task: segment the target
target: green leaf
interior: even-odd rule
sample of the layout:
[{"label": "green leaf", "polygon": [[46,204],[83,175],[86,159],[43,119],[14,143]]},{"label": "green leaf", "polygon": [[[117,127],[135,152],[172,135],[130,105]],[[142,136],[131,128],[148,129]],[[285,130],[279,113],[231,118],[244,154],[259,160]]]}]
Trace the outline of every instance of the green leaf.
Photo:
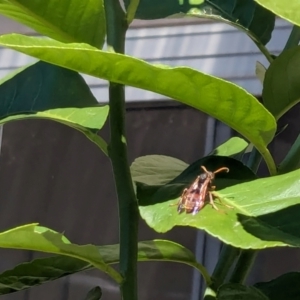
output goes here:
[{"label": "green leaf", "polygon": [[[257,289],[253,287],[243,286],[245,285],[233,283],[229,283],[221,286],[217,294],[217,300],[235,300],[233,299],[240,300],[269,300],[269,298],[267,297]],[[285,298],[288,299],[290,298]]]},{"label": "green leaf", "polygon": [[229,140],[222,144],[212,151],[209,155],[227,156],[239,160],[243,155],[249,144],[243,139],[238,137],[234,137],[229,139]]},{"label": "green leaf", "polygon": [[90,290],[85,298],[85,300],[100,300],[102,296],[102,292],[100,287],[97,286]]},{"label": "green leaf", "polygon": [[91,269],[92,265],[86,262],[72,257],[60,256],[54,256],[56,257],[51,257],[33,260],[33,261],[20,264],[14,268],[6,271],[0,274],[0,295],[8,294],[30,288],[34,286],[37,286],[47,282],[52,281],[65,276],[86,270]]},{"label": "green leaf", "polygon": [[37,112],[51,109],[71,107],[83,107],[94,106],[98,104],[96,99],[91,92],[83,77],[76,72],[40,61],[24,68],[19,69],[2,80],[0,87],[1,100],[0,105],[0,119],[12,115],[23,113]]},{"label": "green leaf", "polygon": [[145,156],[139,157],[132,163],[131,170],[131,174],[134,181],[147,183],[152,185],[159,184],[164,184],[170,181],[188,167],[188,164],[178,159],[172,157],[161,155],[149,155]]},{"label": "green leaf", "polygon": [[[300,46],[297,46],[282,52],[273,62],[267,70],[265,76],[263,91],[263,102],[267,109],[273,114],[276,119],[278,119],[285,113],[300,101],[300,90],[299,77],[300,73],[298,67],[300,63]],[[300,9],[300,2],[299,7]]]},{"label": "green leaf", "polygon": [[112,277],[116,282],[121,283],[122,279],[121,275],[114,269],[107,265],[102,256],[107,254],[100,253],[98,248],[93,245],[86,245],[82,246],[71,243],[66,237],[61,234],[47,228],[39,226],[36,224],[30,224],[28,225],[20,226],[4,232],[0,233],[0,248],[24,249],[64,255],[80,259],[87,262],[97,268],[103,271]]},{"label": "green leaf", "polygon": [[282,174],[299,169],[300,167],[300,134],[299,134],[296,140],[290,149],[289,152],[282,162],[279,166],[278,170],[278,174]]},{"label": "green leaf", "polygon": [[[161,172],[161,176],[157,177],[155,181],[149,176],[142,177],[141,175],[143,169],[143,164],[139,164],[139,161],[136,161],[132,164],[131,169],[133,175],[139,170],[140,176],[137,177],[132,176],[137,186],[137,196],[140,205],[144,206],[159,203],[173,199],[177,199],[181,195],[183,190],[192,183],[199,174],[204,172],[200,168],[201,165],[205,166],[208,170],[216,170],[224,166],[229,168],[230,172],[227,174],[221,173],[217,175],[216,182],[218,189],[221,188],[250,180],[256,179],[256,175],[249,169],[240,162],[231,158],[219,156],[208,156],[198,160],[189,166],[178,175],[166,184],[167,179],[169,179],[174,172],[173,168],[162,170],[162,166],[157,166],[157,173]],[[143,182],[138,182],[139,178],[144,178]]]},{"label": "green leaf", "polygon": [[102,49],[106,32],[105,23],[105,16],[103,0],[88,0],[84,1],[78,0],[49,0],[45,1],[33,0],[16,0],[12,1],[0,0],[0,14],[6,16],[35,30],[41,34],[66,43],[75,42],[83,42]]},{"label": "green leaf", "polygon": [[105,141],[93,132],[102,128],[106,120],[108,113],[108,106],[99,106],[97,101],[91,92],[88,86],[80,75],[76,72],[60,67],[43,62],[39,62],[32,65],[19,69],[2,80],[0,87],[1,100],[0,107],[0,124],[4,124],[8,122],[27,119],[48,119],[62,123],[75,129],[83,133],[89,139],[93,142],[107,155],[107,146]]},{"label": "green leaf", "polygon": [[285,299],[292,300],[299,300],[300,290],[299,282],[300,280],[300,272],[292,272],[283,275],[271,281],[267,282],[256,283],[254,286],[262,292],[267,296],[269,300],[281,300]]},{"label": "green leaf", "polygon": [[[58,255],[59,256],[37,259],[27,263],[23,263],[10,270],[8,270],[0,274],[0,295],[7,294],[37,286],[56,279],[85,270],[93,269],[95,267],[88,262],[77,259],[73,257]],[[154,240],[152,241],[144,241],[138,243],[138,261],[166,261],[182,263],[186,264],[195,268],[202,273],[207,283],[210,284],[211,282],[209,275],[203,266],[197,262],[192,252],[180,245],[171,241],[161,240]],[[97,247],[99,253],[100,253],[105,264],[114,264],[119,262],[119,244],[111,245]],[[15,244],[11,243],[12,249],[18,243],[15,239]],[[79,246],[85,251],[86,246]]]},{"label": "green leaf", "polygon": [[155,92],[172,98],[202,111],[220,120],[240,133],[255,145],[265,159],[271,172],[276,173],[275,164],[266,147],[273,138],[276,130],[276,123],[273,117],[256,98],[241,88],[231,83],[186,67],[173,68],[166,66],[156,66],[134,58],[119,54],[101,51],[87,45],[79,44],[65,44],[54,41],[13,34],[0,36],[0,44],[39,58],[46,61],[97,77],[111,81]]},{"label": "green leaf", "polygon": [[[176,205],[184,188],[190,185],[199,173],[198,167],[194,164],[168,184],[152,186],[144,184],[137,184],[137,195],[139,202],[141,215],[148,225],[158,232],[166,232],[176,226],[189,226],[204,230],[211,235],[234,247],[246,249],[260,249],[279,246],[289,246],[300,247],[300,234],[298,229],[300,225],[299,215],[300,211],[300,192],[299,188],[300,174],[299,170],[282,175],[259,179],[243,183],[239,183],[250,179],[250,170],[248,176],[242,177],[242,175],[248,169],[238,162],[234,165],[229,158],[224,158],[224,163],[220,164],[219,157],[211,158],[206,162],[201,160],[201,164],[206,166],[208,170],[214,170],[219,167],[224,166],[229,167],[230,173],[219,173],[215,182],[217,194],[222,200],[222,204],[215,198],[215,203],[220,211],[213,210],[211,205],[207,205],[196,215],[183,213],[178,214]],[[207,162],[215,162],[214,166]],[[228,205],[234,208],[229,208],[223,205]]]},{"label": "green leaf", "polygon": [[299,26],[300,26],[300,20],[299,1],[297,0],[290,0],[287,6],[287,2],[280,0],[254,0],[262,6],[271,11],[278,16],[291,22]]},{"label": "green leaf", "polygon": [[69,108],[55,109],[49,110],[28,114],[23,114],[13,115],[0,120],[0,124],[4,124],[13,121],[28,119],[47,119],[56,121],[62,123],[79,130],[83,127],[90,129],[98,130],[101,129],[105,122],[108,115],[109,107],[108,105],[104,106],[98,106],[82,108]]},{"label": "green leaf", "polygon": [[136,11],[139,5],[140,0],[131,0],[127,1],[128,6],[127,7],[127,21],[129,25],[133,20],[135,16]]},{"label": "green leaf", "polygon": [[[252,0],[207,0],[193,1],[196,3],[191,3],[191,1],[165,0],[166,1],[156,0],[141,0],[135,15],[135,18],[140,19],[156,19],[170,17],[181,17],[188,16],[206,18],[224,22],[239,28],[249,35],[254,41],[259,42],[265,45],[271,38],[271,34],[274,28],[275,20],[275,15],[269,11],[258,5]],[[130,0],[125,0],[126,7],[131,8],[129,7]]]}]

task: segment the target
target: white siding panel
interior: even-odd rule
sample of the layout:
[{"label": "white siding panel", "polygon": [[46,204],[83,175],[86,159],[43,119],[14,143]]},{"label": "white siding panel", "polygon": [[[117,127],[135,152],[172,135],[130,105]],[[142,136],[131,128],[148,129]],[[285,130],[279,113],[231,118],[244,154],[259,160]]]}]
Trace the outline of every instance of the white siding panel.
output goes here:
[{"label": "white siding panel", "polygon": [[[126,53],[133,56],[144,59],[151,63],[156,63],[165,64],[173,66],[188,66],[208,74],[220,77],[226,80],[239,84],[251,93],[257,95],[261,95],[261,84],[255,76],[255,64],[258,60],[266,66],[268,65],[267,61],[250,38],[243,33],[228,25],[220,23],[200,23],[177,26],[162,27],[138,28],[130,29],[127,34]],[[1,48],[0,51],[0,74],[2,78],[13,69],[32,63],[34,59],[25,55],[10,50]],[[282,20],[277,20],[275,29],[271,40],[267,47],[271,53],[278,54],[283,48],[289,33],[291,30],[291,25]],[[100,103],[108,101],[107,81],[102,80],[84,75],[84,78],[91,87],[94,94]],[[126,96],[128,101],[158,100],[167,99],[166,97],[153,93],[130,87],[126,87]]]}]

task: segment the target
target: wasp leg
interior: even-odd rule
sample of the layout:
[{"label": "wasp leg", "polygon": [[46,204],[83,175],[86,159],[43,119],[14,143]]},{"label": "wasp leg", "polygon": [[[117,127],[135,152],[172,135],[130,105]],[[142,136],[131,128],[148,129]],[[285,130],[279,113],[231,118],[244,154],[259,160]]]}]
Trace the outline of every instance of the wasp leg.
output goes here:
[{"label": "wasp leg", "polygon": [[215,210],[219,210],[214,203],[214,201],[213,196],[211,192],[209,192],[209,201],[212,206]]},{"label": "wasp leg", "polygon": [[188,189],[187,188],[185,189],[184,190],[179,200],[175,203],[168,205],[171,206],[178,206],[177,210],[180,214],[181,213],[185,210],[185,206],[183,202],[182,204],[183,198],[187,192]]},{"label": "wasp leg", "polygon": [[224,204],[223,201],[222,202],[221,197],[213,193],[210,193],[216,198],[217,198],[222,205],[228,207],[228,208],[232,208],[234,207]]}]

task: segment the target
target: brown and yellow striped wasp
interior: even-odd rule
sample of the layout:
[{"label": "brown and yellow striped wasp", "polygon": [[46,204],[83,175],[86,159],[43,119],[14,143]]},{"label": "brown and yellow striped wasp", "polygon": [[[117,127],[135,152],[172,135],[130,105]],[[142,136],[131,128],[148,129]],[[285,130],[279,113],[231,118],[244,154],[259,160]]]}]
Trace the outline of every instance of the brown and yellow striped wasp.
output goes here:
[{"label": "brown and yellow striped wasp", "polygon": [[200,174],[191,185],[189,188],[185,188],[177,204],[177,210],[180,214],[185,211],[187,213],[191,213],[194,215],[198,213],[202,209],[205,204],[207,197],[209,197],[209,202],[215,210],[219,210],[214,203],[213,196],[217,197],[211,193],[217,188],[212,185],[214,179],[216,174],[223,171],[229,172],[229,169],[227,167],[223,167],[213,172],[209,171],[203,166],[201,167],[204,173]]}]

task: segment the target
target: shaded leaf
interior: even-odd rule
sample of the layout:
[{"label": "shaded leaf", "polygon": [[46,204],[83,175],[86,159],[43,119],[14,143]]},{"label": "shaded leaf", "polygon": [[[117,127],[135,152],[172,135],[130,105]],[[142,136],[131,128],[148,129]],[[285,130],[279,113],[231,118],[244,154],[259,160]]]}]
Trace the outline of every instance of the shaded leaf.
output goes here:
[{"label": "shaded leaf", "polygon": [[[275,15],[254,2],[254,0],[229,0],[225,1],[221,0],[216,0],[196,1],[201,4],[194,4],[189,1],[167,0],[163,1],[157,0],[140,0],[138,8],[136,12],[135,18],[140,19],[156,19],[170,17],[181,17],[186,15],[196,17],[206,18],[225,22],[245,31],[248,35],[256,41],[265,44],[270,40],[272,32],[274,28],[275,19]],[[125,0],[127,8],[131,0]]]},{"label": "shaded leaf", "polygon": [[256,98],[241,88],[231,83],[186,67],[171,68],[167,66],[156,66],[134,58],[119,54],[101,51],[87,45],[79,44],[65,44],[54,41],[37,38],[32,38],[16,34],[0,36],[0,44],[39,58],[46,61],[97,77],[109,80],[113,82],[129,85],[162,94],[184,103],[202,111],[220,120],[240,133],[255,145],[265,158],[271,173],[275,173],[275,163],[265,146],[273,139],[276,129],[276,123],[273,117]]},{"label": "shaded leaf", "polygon": [[[191,184],[199,174],[204,172],[200,168],[201,164],[209,170],[213,171],[225,166],[230,169],[229,173],[221,173],[217,174],[215,182],[217,187],[219,189],[239,183],[251,180],[256,179],[256,175],[248,168],[238,161],[231,158],[219,156],[208,156],[198,160],[189,166],[175,178],[165,184],[165,179],[170,177],[168,175],[168,169],[163,171],[165,175],[160,177],[161,181],[156,180],[156,184],[154,184],[150,177],[145,177],[150,181],[136,182],[137,187],[137,197],[141,206],[149,205],[168,201],[171,199],[177,199],[181,196],[183,189],[191,185]],[[142,170],[139,165],[138,161],[130,167],[133,173],[137,169]],[[132,177],[135,182],[140,178]],[[173,174],[172,168],[169,174]],[[159,166],[158,171],[161,170]]]},{"label": "shaded leaf", "polygon": [[35,30],[41,34],[63,42],[82,42],[87,43],[99,48],[102,48],[104,41],[106,31],[105,26],[105,16],[103,0],[87,0],[83,2],[80,0],[49,0],[45,1],[33,0],[18,0],[12,1],[0,0],[0,14],[4,15]]},{"label": "shaded leaf", "polygon": [[219,146],[210,153],[209,155],[213,155],[226,156],[231,157],[238,160],[242,157],[249,144],[243,139],[238,137],[232,137],[227,141]]},{"label": "shaded leaf", "polygon": [[254,0],[262,6],[271,11],[278,16],[291,22],[299,26],[300,26],[300,20],[299,1],[297,0],[290,0],[288,3],[284,1],[280,0]]},{"label": "shaded leaf", "polygon": [[91,92],[83,77],[76,72],[40,61],[24,68],[19,69],[1,81],[0,90],[1,97],[0,108],[0,118],[22,113],[37,112],[51,109],[71,107],[83,107],[94,106],[98,104],[96,99]]},{"label": "shaded leaf", "polygon": [[299,169],[300,167],[300,134],[299,134],[296,140],[290,149],[288,154],[286,156],[282,162],[279,166],[278,170],[278,174],[282,174]]},{"label": "shaded leaf", "polygon": [[[240,169],[240,173],[228,163],[224,164],[231,169],[229,173],[219,173],[215,183],[217,188],[215,194],[221,198],[223,203],[232,207],[231,209],[223,205],[216,199],[214,203],[218,206],[219,211],[214,210],[210,205],[206,205],[198,214],[194,215],[184,213],[178,214],[176,206],[170,206],[176,204],[185,186],[190,185],[195,178],[195,174],[192,169],[187,170],[180,175],[180,183],[178,178],[166,185],[150,186],[143,184],[138,184],[137,195],[140,206],[140,212],[142,217],[150,227],[159,232],[167,232],[175,226],[189,226],[204,230],[208,233],[226,243],[238,248],[249,249],[259,249],[280,246],[300,246],[300,234],[299,230],[300,222],[299,216],[300,212],[300,170],[277,176],[259,179],[248,182],[237,184],[238,180],[243,181],[239,174],[244,173],[245,167]],[[210,171],[222,165],[212,167],[208,165]],[[226,178],[229,174],[233,179]],[[234,185],[229,186],[230,182],[235,183]],[[184,186],[184,182],[189,183]]]},{"label": "shaded leaf", "polygon": [[217,294],[217,300],[268,300],[269,298],[267,297],[261,292],[257,289],[253,287],[245,286],[241,284],[232,283],[228,283],[221,286]]},{"label": "shaded leaf", "polygon": [[143,182],[154,185],[157,184],[164,184],[170,181],[188,167],[188,164],[178,159],[172,157],[161,155],[147,155],[135,159],[131,166],[131,173],[133,180],[139,182]]},{"label": "shaded leaf", "polygon": [[85,300],[100,300],[102,296],[102,292],[100,287],[97,286],[90,290],[85,298]]},{"label": "shaded leaf", "polygon": [[[10,270],[8,270],[0,274],[0,295],[7,294],[26,289],[72,274],[85,270],[93,269],[95,267],[87,262],[73,257],[63,256],[56,256],[41,259],[37,259],[27,263],[23,263]],[[151,241],[138,242],[138,261],[168,261],[182,263],[186,264],[195,268],[202,273],[208,285],[211,283],[209,275],[203,266],[198,263],[197,262],[193,253],[184,247],[174,242],[163,240],[155,240]],[[99,253],[101,253],[103,261],[107,264],[114,264],[119,262],[119,244],[98,247]]]},{"label": "shaded leaf", "polygon": [[107,155],[107,144],[102,138],[94,133],[102,128],[107,118],[108,112],[108,106],[100,106],[82,77],[76,72],[43,62],[39,62],[32,65],[19,69],[2,80],[0,87],[1,100],[0,105],[0,124],[4,124],[8,122],[29,119],[48,119],[62,123],[79,131],[98,146]]},{"label": "shaded leaf", "polygon": [[92,268],[92,265],[84,261],[70,257],[60,256],[54,256],[56,257],[51,257],[33,260],[33,261],[20,264],[14,268],[6,271],[0,274],[0,295],[8,294],[30,288],[34,286],[40,285],[49,281],[55,280],[62,277]]},{"label": "shaded leaf", "polygon": [[291,108],[300,101],[300,90],[299,77],[300,73],[298,67],[300,63],[300,46],[297,46],[284,51],[274,60],[266,71],[263,89],[263,102],[267,109],[278,119]]},{"label": "shaded leaf", "polygon": [[285,299],[292,300],[298,300],[300,295],[300,288],[299,284],[300,278],[300,272],[292,272],[283,275],[273,280],[268,282],[263,282],[257,283],[253,286],[258,289],[262,292],[267,296],[269,300],[281,300]]}]

